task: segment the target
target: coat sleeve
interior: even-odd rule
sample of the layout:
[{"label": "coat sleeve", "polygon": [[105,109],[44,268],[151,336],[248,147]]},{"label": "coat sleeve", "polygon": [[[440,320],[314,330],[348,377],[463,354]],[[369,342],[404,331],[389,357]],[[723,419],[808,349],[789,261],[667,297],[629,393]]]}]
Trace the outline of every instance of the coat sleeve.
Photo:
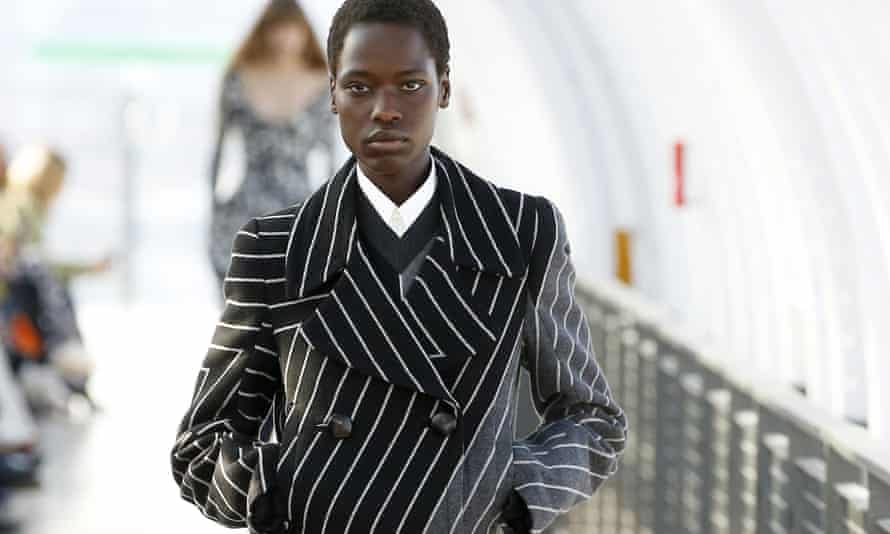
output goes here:
[{"label": "coat sleeve", "polygon": [[281,377],[270,325],[266,321],[266,266],[273,255],[264,252],[257,223],[252,219],[236,236],[224,289],[226,304],[198,376],[191,403],[180,424],[171,456],[173,475],[183,498],[197,506],[208,518],[230,527],[247,527],[248,505],[257,495],[266,494],[274,483],[274,475],[279,453],[279,444],[259,442],[260,428],[281,393]]},{"label": "coat sleeve", "polygon": [[575,278],[565,226],[561,213],[550,200],[538,197],[536,230],[529,269],[529,299],[523,337],[522,365],[529,371],[534,404],[543,421],[541,427],[525,438],[514,443],[513,487],[527,506],[531,533],[542,532],[561,514],[577,503],[588,498],[617,468],[619,456],[623,452],[627,430],[625,415],[612,397],[608,384],[595,359],[587,319],[574,294]]}]

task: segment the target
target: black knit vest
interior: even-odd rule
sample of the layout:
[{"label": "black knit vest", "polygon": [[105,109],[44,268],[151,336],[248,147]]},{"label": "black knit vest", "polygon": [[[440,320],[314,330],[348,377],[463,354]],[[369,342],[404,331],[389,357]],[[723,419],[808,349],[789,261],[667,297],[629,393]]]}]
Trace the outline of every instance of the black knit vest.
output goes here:
[{"label": "black knit vest", "polygon": [[372,261],[385,261],[395,270],[400,273],[403,280],[403,290],[407,291],[430,247],[441,222],[438,198],[439,194],[435,193],[418,217],[400,238],[387,224],[361,189],[356,186],[356,218],[361,238],[368,244],[372,254]]}]

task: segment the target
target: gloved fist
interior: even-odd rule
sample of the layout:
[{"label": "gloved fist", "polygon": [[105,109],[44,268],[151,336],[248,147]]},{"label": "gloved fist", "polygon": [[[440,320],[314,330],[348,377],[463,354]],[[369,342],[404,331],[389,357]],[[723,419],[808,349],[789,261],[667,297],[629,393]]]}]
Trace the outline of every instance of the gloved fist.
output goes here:
[{"label": "gloved fist", "polygon": [[518,493],[514,490],[510,494],[502,512],[502,519],[514,534],[529,534],[531,527],[531,518],[526,503]]},{"label": "gloved fist", "polygon": [[286,534],[289,527],[286,510],[281,509],[280,500],[278,497],[277,488],[273,488],[268,492],[258,496],[251,502],[248,514],[248,525],[252,533],[261,534]]}]

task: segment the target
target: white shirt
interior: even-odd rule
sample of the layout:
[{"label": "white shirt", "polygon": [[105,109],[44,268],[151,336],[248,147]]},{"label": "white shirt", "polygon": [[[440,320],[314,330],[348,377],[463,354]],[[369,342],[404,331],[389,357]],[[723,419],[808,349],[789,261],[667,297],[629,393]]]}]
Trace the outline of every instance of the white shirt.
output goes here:
[{"label": "white shirt", "polygon": [[435,162],[432,162],[430,173],[427,178],[415,192],[400,205],[396,204],[364,174],[357,163],[356,168],[359,186],[374,208],[391,229],[401,238],[407,230],[415,221],[430,201],[435,193],[437,179]]}]

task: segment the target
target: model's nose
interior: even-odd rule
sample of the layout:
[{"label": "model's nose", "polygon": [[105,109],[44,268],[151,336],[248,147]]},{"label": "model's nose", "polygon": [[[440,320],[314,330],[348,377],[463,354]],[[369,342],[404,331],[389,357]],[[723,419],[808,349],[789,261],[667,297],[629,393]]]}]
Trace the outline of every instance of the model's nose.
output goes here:
[{"label": "model's nose", "polygon": [[381,111],[375,113],[374,120],[378,122],[390,123],[399,121],[402,116],[400,112],[394,111]]},{"label": "model's nose", "polygon": [[398,122],[402,118],[402,114],[396,105],[395,98],[386,91],[382,91],[380,96],[378,97],[374,109],[373,118],[375,122],[388,123]]}]

